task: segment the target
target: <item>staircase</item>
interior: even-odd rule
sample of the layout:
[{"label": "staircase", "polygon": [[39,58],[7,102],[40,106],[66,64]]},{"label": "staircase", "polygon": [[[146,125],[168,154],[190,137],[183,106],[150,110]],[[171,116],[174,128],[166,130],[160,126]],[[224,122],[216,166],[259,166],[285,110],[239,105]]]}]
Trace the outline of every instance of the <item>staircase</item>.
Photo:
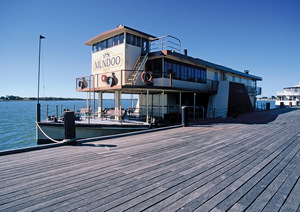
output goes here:
[{"label": "staircase", "polygon": [[127,83],[133,85],[137,82],[136,81],[141,74],[141,72],[140,72],[143,68],[145,65],[148,58],[148,53],[144,56],[140,56],[137,61],[132,71],[127,80],[129,82]]}]

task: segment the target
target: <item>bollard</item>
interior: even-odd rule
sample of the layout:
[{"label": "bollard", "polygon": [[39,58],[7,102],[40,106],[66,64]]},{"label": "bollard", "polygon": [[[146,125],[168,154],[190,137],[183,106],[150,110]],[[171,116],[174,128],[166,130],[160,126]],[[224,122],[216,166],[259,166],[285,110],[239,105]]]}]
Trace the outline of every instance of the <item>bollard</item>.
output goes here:
[{"label": "bollard", "polygon": [[68,143],[72,144],[75,144],[76,133],[75,124],[75,116],[73,111],[65,111],[64,114],[64,124],[65,140],[72,140]]},{"label": "bollard", "polygon": [[188,125],[188,107],[183,106],[182,109],[182,125],[183,127],[187,127]]},{"label": "bollard", "polygon": [[266,103],[266,110],[270,110],[270,103],[268,103],[270,102]]},{"label": "bollard", "polygon": [[37,122],[40,122],[41,118],[40,104],[38,102],[37,105],[37,109],[36,107],[37,111]]}]

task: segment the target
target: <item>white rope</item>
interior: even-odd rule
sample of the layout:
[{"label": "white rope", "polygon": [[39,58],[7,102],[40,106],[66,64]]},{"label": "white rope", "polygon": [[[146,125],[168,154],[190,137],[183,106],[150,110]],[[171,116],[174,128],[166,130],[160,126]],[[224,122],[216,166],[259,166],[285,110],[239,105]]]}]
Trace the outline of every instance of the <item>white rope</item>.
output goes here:
[{"label": "white rope", "polygon": [[66,140],[60,141],[58,141],[51,138],[43,131],[37,122],[36,123],[36,124],[39,129],[44,135],[45,137],[52,141],[56,143],[64,143],[65,141]]}]

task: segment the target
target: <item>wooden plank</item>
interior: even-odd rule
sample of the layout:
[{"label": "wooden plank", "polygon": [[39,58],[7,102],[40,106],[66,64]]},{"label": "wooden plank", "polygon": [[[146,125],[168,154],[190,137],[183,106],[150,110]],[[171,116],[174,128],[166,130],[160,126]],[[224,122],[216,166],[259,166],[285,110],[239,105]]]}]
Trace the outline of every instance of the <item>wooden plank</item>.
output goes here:
[{"label": "wooden plank", "polygon": [[0,211],[64,211],[69,210],[102,211],[161,211],[191,210],[206,211],[244,210],[255,211],[263,210],[268,211],[276,210],[295,211],[299,210],[299,184],[300,146],[299,142],[300,130],[299,124],[300,110],[280,110],[269,112],[279,116],[272,122],[264,124],[241,124],[237,123],[202,125],[155,132],[144,134],[91,142],[73,146],[65,146],[54,148],[3,156],[0,157]]}]

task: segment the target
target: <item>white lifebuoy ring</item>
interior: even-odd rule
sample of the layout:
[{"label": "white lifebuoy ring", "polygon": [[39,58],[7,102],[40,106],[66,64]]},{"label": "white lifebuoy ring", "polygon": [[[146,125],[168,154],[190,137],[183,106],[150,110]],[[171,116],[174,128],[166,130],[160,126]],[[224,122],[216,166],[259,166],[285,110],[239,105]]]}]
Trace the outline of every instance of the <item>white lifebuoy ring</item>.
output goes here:
[{"label": "white lifebuoy ring", "polygon": [[152,72],[148,71],[144,71],[141,76],[142,81],[147,84],[152,82]]}]

